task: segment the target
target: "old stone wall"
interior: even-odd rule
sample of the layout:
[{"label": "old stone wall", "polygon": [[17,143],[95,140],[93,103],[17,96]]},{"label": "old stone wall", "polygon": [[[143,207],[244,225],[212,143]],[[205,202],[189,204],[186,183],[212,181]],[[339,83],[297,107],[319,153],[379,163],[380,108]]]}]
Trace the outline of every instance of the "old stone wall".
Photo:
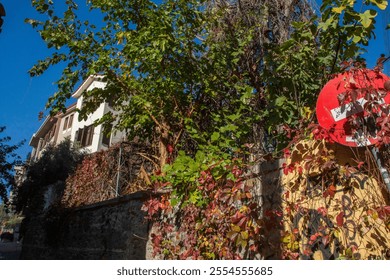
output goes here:
[{"label": "old stone wall", "polygon": [[114,260],[127,259],[146,259],[146,246],[149,229],[149,224],[144,218],[144,214],[141,209],[144,200],[150,196],[147,192],[139,192],[134,194],[121,197],[88,206],[58,211],[52,210],[23,222],[25,229],[21,259],[110,259]]},{"label": "old stone wall", "polygon": [[[47,204],[51,207],[46,207],[46,212],[24,221],[23,226],[24,230],[23,245],[21,259],[114,259],[159,259],[152,254],[153,248],[148,236],[152,231],[152,227],[145,218],[145,214],[141,209],[143,202],[151,196],[149,192],[138,192],[133,194],[78,208],[57,210],[52,207],[52,203]],[[280,205],[280,161],[275,161],[256,166],[253,171],[257,174],[256,178],[251,179],[258,201],[263,211],[267,209],[278,209]],[[261,252],[259,258],[273,259],[277,258],[280,236],[277,226],[270,234],[268,249]]]}]

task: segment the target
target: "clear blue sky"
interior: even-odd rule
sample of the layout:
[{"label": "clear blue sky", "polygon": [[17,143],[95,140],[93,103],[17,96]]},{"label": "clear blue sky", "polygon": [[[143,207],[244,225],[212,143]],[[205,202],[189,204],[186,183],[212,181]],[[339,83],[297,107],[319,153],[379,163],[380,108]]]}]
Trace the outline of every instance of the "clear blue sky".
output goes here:
[{"label": "clear blue sky", "polygon": [[[7,15],[4,19],[3,31],[0,35],[0,91],[1,95],[0,108],[0,126],[7,126],[6,135],[11,136],[13,144],[26,138],[26,144],[18,151],[23,160],[32,149],[27,145],[32,135],[39,127],[41,123],[38,120],[38,113],[43,110],[48,97],[56,91],[56,87],[52,84],[59,78],[61,71],[60,67],[52,68],[40,77],[30,78],[27,72],[34,64],[38,59],[42,59],[49,55],[50,51],[46,47],[39,35],[30,25],[24,23],[25,18],[36,18],[39,16],[31,6],[31,1],[27,0],[0,0],[5,7]],[[386,47],[388,40],[384,35],[384,27],[390,20],[380,17],[378,21],[377,39],[372,41],[369,51],[366,55],[369,67],[374,66],[376,60],[382,52],[387,54]],[[79,0],[80,5],[84,5],[85,0]]]},{"label": "clear blue sky", "polygon": [[24,160],[27,154],[31,150],[28,143],[33,133],[39,128],[40,124],[38,120],[38,112],[43,110],[47,99],[56,89],[53,83],[60,75],[60,69],[52,69],[40,77],[30,78],[27,72],[34,64],[37,60],[45,58],[49,52],[39,35],[30,25],[24,23],[25,18],[30,17],[34,18],[38,16],[28,0],[0,0],[4,6],[6,11],[6,15],[0,37],[0,92],[1,96],[0,107],[0,125],[7,127],[5,134],[11,137],[14,144],[26,138],[26,144],[18,152]]}]

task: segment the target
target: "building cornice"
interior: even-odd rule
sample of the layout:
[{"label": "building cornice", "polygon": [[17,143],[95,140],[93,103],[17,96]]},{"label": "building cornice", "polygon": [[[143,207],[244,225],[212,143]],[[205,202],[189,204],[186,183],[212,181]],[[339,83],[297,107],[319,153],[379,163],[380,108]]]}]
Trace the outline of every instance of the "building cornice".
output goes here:
[{"label": "building cornice", "polygon": [[91,84],[95,81],[102,81],[105,76],[103,75],[97,74],[95,75],[90,75],[76,90],[72,95],[73,98],[79,98]]}]

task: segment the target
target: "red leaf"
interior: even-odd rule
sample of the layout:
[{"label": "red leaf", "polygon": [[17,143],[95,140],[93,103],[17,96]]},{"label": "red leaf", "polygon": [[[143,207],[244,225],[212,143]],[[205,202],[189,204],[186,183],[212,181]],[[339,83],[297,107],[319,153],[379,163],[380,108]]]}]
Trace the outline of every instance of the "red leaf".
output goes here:
[{"label": "red leaf", "polygon": [[284,154],[284,158],[286,158],[286,159],[290,157],[291,155],[291,151],[287,148],[286,148],[283,150]]},{"label": "red leaf", "polygon": [[172,145],[168,144],[167,146],[167,150],[169,154],[172,154],[174,150],[174,147]]},{"label": "red leaf", "polygon": [[342,227],[344,223],[344,214],[345,213],[341,212],[337,215],[336,220],[338,227]]},{"label": "red leaf", "polygon": [[311,235],[310,238],[309,244],[313,244],[317,239],[318,235],[318,233]]},{"label": "red leaf", "polygon": [[383,220],[385,220],[387,216],[390,216],[390,206],[382,206],[384,207],[380,207],[376,209],[378,213],[379,218]]},{"label": "red leaf", "polygon": [[328,193],[332,199],[335,195],[336,189],[337,188],[333,185],[330,185],[332,186],[329,186],[328,191]]},{"label": "red leaf", "polygon": [[329,235],[326,235],[322,237],[322,242],[324,246],[327,246],[329,243],[330,239]]},{"label": "red leaf", "polygon": [[249,251],[256,252],[258,251],[258,245],[253,244],[249,246],[251,247],[249,249],[251,250]]},{"label": "red leaf", "polygon": [[317,210],[318,213],[325,217],[327,214],[327,209],[324,207],[319,207]]},{"label": "red leaf", "polygon": [[361,169],[364,164],[364,162],[359,162],[357,168],[360,169]]}]

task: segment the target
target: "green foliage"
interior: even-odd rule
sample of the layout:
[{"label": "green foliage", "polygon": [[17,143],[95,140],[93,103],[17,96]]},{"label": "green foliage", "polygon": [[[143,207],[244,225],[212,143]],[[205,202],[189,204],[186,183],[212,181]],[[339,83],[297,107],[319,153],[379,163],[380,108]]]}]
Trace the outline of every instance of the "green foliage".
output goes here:
[{"label": "green foliage", "polygon": [[27,167],[26,180],[17,188],[16,193],[15,206],[17,212],[22,212],[26,215],[30,215],[36,213],[40,213],[43,209],[44,203],[44,195],[50,186],[57,193],[60,198],[64,190],[66,177],[74,171],[78,163],[80,163],[83,157],[83,153],[72,147],[70,140],[65,140],[57,146],[48,146],[40,158],[35,162],[31,162]]},{"label": "green foliage", "polygon": [[99,103],[105,100],[114,100],[114,107],[120,114],[106,115],[100,122],[110,123],[117,118],[117,128],[127,130],[130,138],[137,136],[146,139],[162,137],[161,141],[165,144],[175,145],[180,144],[182,137],[190,137],[195,145],[204,145],[209,144],[211,134],[217,132],[229,136],[229,141],[225,141],[225,146],[242,144],[251,129],[251,123],[258,118],[249,104],[255,95],[253,87],[247,85],[247,76],[240,77],[239,62],[243,55],[246,46],[251,39],[251,30],[246,31],[242,28],[230,35],[229,40],[218,41],[210,35],[221,15],[205,11],[203,1],[176,1],[170,0],[157,5],[149,1],[127,1],[124,9],[123,4],[115,1],[89,1],[90,9],[103,12],[104,27],[100,28],[78,19],[76,6],[69,1],[67,15],[60,17],[55,15],[55,5],[45,1],[33,1],[35,8],[42,13],[46,13],[49,19],[44,22],[39,22],[30,19],[26,21],[38,29],[49,48],[59,49],[52,56],[39,62],[30,71],[30,75],[39,75],[51,65],[63,62],[68,63],[58,84],[59,92],[49,99],[48,105],[54,113],[64,108],[64,103],[79,80],[91,74],[104,73],[108,83],[106,90],[97,90],[90,93],[93,98],[81,111],[80,117],[84,118],[96,109]]},{"label": "green foliage", "polygon": [[[263,78],[266,83],[267,100],[269,98],[268,109],[261,112],[267,120],[266,125],[269,134],[273,131],[280,132],[283,125],[298,128],[300,119],[307,119],[307,123],[313,121],[311,113],[314,109],[319,91],[332,74],[345,70],[346,61],[361,61],[360,55],[374,34],[377,12],[373,9],[377,7],[383,10],[387,7],[387,1],[364,1],[367,8],[362,9],[355,0],[344,0],[334,1],[323,1],[320,10],[322,15],[303,22],[296,22],[292,25],[294,29],[289,39],[280,45],[273,47],[266,59],[266,68],[263,74]],[[283,137],[278,133],[279,144]],[[286,145],[282,143],[281,148]]]},{"label": "green foliage", "polygon": [[[323,0],[321,7],[321,15],[317,17],[297,8],[300,17],[283,16],[286,26],[279,25],[281,11],[269,1],[261,1],[257,10],[245,9],[237,1],[166,0],[159,4],[145,0],[140,1],[88,0],[88,7],[102,18],[103,24],[81,19],[74,1],[66,1],[65,13],[51,1],[33,0],[33,7],[48,18],[44,21],[27,20],[41,35],[53,52],[51,56],[38,62],[30,71],[31,76],[42,74],[49,66],[61,63],[65,65],[62,76],[57,82],[59,91],[50,98],[47,105],[55,113],[61,110],[78,82],[93,74],[104,74],[108,87],[89,92],[90,101],[80,112],[80,118],[86,118],[101,102],[111,100],[117,113],[106,114],[98,123],[110,124],[116,119],[117,129],[126,130],[130,138],[137,137],[153,143],[158,150],[152,157],[160,160],[156,173],[156,188],[169,186],[172,190],[172,196],[150,201],[146,208],[150,215],[166,210],[173,205],[180,206],[187,220],[183,232],[199,231],[189,237],[190,242],[181,245],[188,249],[192,246],[198,251],[177,252],[168,237],[155,236],[156,244],[165,246],[165,255],[172,257],[233,258],[237,249],[250,246],[245,242],[258,228],[243,227],[241,231],[228,223],[237,212],[244,213],[246,209],[236,209],[235,203],[249,203],[250,199],[231,195],[230,205],[217,195],[218,189],[226,189],[227,183],[235,185],[240,177],[233,174],[234,165],[245,169],[243,147],[275,140],[279,151],[286,146],[286,134],[292,129],[300,128],[314,121],[313,113],[318,92],[331,75],[345,69],[344,61],[360,59],[359,55],[372,37],[376,22],[377,10],[387,8],[387,1],[365,0],[362,11],[355,0]],[[227,212],[214,221],[208,213],[217,204]],[[205,171],[218,188],[201,184]],[[216,240],[216,233],[221,234],[221,247],[210,247]],[[263,156],[267,151],[259,148],[258,153]],[[239,193],[247,193],[241,185]],[[168,231],[169,225],[165,224],[162,228]]]},{"label": "green foliage", "polygon": [[21,217],[16,214],[11,210],[10,210],[8,206],[3,203],[1,204],[0,205],[0,226],[4,226],[5,229],[11,229],[16,225],[20,224],[21,220]]},{"label": "green foliage", "polygon": [[[16,165],[21,163],[20,158],[15,152],[19,147],[23,145],[24,142],[21,142],[15,145],[9,145],[8,142],[11,141],[11,138],[7,136],[3,137],[0,137],[0,199],[6,202],[7,200],[7,190],[13,185],[14,181],[14,174],[13,169]],[[0,127],[0,134],[5,131],[5,127]]]},{"label": "green foliage", "polygon": [[[242,258],[251,259],[256,258],[260,247],[265,241],[263,237],[259,215],[260,207],[253,195],[251,186],[248,181],[244,181],[242,175],[247,169],[240,159],[229,160],[216,155],[212,155],[198,152],[194,158],[188,157],[184,153],[180,153],[175,163],[165,169],[166,174],[158,177],[156,183],[158,187],[163,186],[173,188],[173,192],[169,195],[165,195],[160,199],[152,198],[146,202],[143,208],[151,218],[155,218],[156,231],[152,236],[152,241],[154,245],[154,253],[165,259],[238,259]],[[174,228],[177,234],[170,234]],[[159,215],[163,216],[162,220]]]},{"label": "green foliage", "polygon": [[5,231],[13,228],[21,223],[22,218],[11,210],[9,209],[8,205],[2,204],[0,204],[0,227],[3,226],[4,226]]}]

